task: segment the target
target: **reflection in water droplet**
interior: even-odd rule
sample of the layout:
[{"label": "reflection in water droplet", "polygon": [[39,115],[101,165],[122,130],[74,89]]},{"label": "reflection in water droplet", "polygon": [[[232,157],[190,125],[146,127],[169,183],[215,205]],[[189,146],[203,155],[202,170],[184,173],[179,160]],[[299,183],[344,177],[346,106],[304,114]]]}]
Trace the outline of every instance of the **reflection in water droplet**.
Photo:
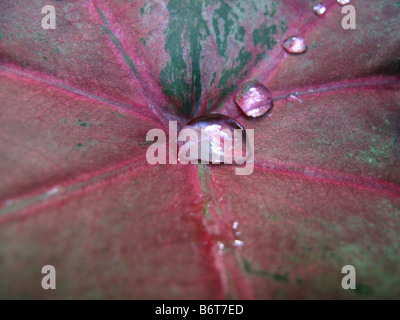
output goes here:
[{"label": "reflection in water droplet", "polygon": [[[196,141],[192,141],[186,142],[178,141],[179,149],[178,158],[180,162],[201,160],[204,163],[224,163],[226,164],[239,163],[239,161],[244,161],[250,156],[252,151],[246,137],[246,132],[242,125],[235,120],[224,115],[216,114],[209,114],[192,120],[183,128],[181,132],[186,129],[191,129],[196,135]],[[193,154],[190,149],[193,144],[197,144],[197,148],[198,152]]]},{"label": "reflection in water droplet", "polygon": [[350,0],[337,0],[337,3],[341,5],[346,5],[350,3]]},{"label": "reflection in water droplet", "polygon": [[232,228],[234,230],[238,230],[239,224],[239,222],[235,221],[234,223],[233,221]]},{"label": "reflection in water droplet", "polygon": [[234,98],[234,100],[237,104],[247,116],[252,117],[258,117],[264,114],[273,107],[272,96],[271,91],[262,84],[256,81],[252,81],[254,82],[249,82],[242,85],[237,92]]},{"label": "reflection in water droplet", "polygon": [[287,96],[286,99],[287,102],[294,102],[300,104],[304,102],[298,97],[296,96],[298,95],[292,94],[291,94]]},{"label": "reflection in water droplet", "polygon": [[234,241],[234,246],[235,248],[239,248],[243,247],[244,243],[243,241],[237,239],[235,240]]},{"label": "reflection in water droplet", "polygon": [[322,16],[326,11],[326,7],[322,4],[318,4],[314,6],[313,5],[313,9],[314,13],[318,15],[318,16]]},{"label": "reflection in water droplet", "polygon": [[288,53],[297,54],[303,53],[307,51],[307,46],[304,39],[302,37],[294,36],[293,36],[284,41],[283,46],[283,47]]}]

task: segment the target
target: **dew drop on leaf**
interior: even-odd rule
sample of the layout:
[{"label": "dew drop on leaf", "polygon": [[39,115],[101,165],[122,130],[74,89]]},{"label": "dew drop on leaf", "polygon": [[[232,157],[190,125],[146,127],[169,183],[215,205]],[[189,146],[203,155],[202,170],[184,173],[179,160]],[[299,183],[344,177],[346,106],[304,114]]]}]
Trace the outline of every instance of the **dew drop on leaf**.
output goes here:
[{"label": "dew drop on leaf", "polygon": [[321,16],[326,12],[326,7],[322,4],[318,4],[314,6],[313,5],[313,10],[316,15]]},{"label": "dew drop on leaf", "polygon": [[[208,114],[210,115],[201,116],[188,122],[181,132],[186,129],[192,129],[198,138],[195,142],[191,141],[186,142],[182,141],[178,142],[179,147],[178,158],[180,162],[200,160],[203,163],[217,163],[232,164],[238,161],[246,160],[250,155],[251,149],[246,138],[246,132],[242,125],[235,120],[227,116],[219,114]],[[190,145],[194,143],[197,144],[197,154],[191,155]]]},{"label": "dew drop on leaf", "polygon": [[292,102],[300,104],[303,103],[303,99],[302,101],[296,94],[291,94],[289,95],[284,99],[288,102]]},{"label": "dew drop on leaf", "polygon": [[350,2],[350,0],[337,0],[337,3],[343,6],[349,4]]},{"label": "dew drop on leaf", "polygon": [[225,246],[222,242],[218,241],[217,245],[218,249],[218,253],[221,255],[225,254],[224,253],[224,250]]},{"label": "dew drop on leaf", "polygon": [[236,239],[235,241],[234,239],[234,244],[233,244],[235,248],[239,248],[243,247],[244,243],[242,240],[241,240]]},{"label": "dew drop on leaf", "polygon": [[242,85],[237,92],[234,98],[234,100],[236,103],[247,116],[252,117],[258,117],[263,115],[273,107],[272,96],[271,91],[258,81],[252,81],[254,82],[249,82]]},{"label": "dew drop on leaf", "polygon": [[297,36],[293,36],[284,41],[283,46],[284,49],[289,53],[294,54],[298,54],[303,53],[307,51],[307,46],[304,39],[301,37]]}]

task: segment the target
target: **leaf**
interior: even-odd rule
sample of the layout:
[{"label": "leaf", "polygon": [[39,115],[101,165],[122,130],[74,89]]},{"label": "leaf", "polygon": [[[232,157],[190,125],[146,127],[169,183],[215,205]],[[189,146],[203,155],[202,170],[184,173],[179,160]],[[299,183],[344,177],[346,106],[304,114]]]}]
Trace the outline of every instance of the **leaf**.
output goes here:
[{"label": "leaf", "polygon": [[[392,298],[399,297],[400,156],[399,139],[400,100],[398,23],[400,6],[394,1],[352,1],[357,13],[357,30],[344,30],[341,26],[343,15],[337,1],[326,1],[327,13],[319,18],[310,10],[314,1],[208,1],[186,0],[154,1],[37,1],[1,1],[0,76],[0,174],[0,296],[4,298],[111,298],[160,299]],[[168,120],[177,120],[180,127],[193,117],[211,112],[227,114],[255,132],[255,169],[250,176],[236,176],[232,165],[149,165],[146,161],[146,133],[153,128],[168,128]],[[233,101],[234,92],[243,82],[259,80],[273,92],[275,107],[268,115],[257,119],[246,119]],[[309,48],[304,55],[289,55],[281,48],[281,41],[292,35],[304,36]],[[54,265],[57,272],[57,290],[43,290],[40,285],[42,266]],[[357,272],[357,290],[343,290],[341,269],[344,265],[354,265]],[[41,8],[49,3],[57,9],[57,29],[43,30]],[[285,99],[294,93],[298,99]]]}]

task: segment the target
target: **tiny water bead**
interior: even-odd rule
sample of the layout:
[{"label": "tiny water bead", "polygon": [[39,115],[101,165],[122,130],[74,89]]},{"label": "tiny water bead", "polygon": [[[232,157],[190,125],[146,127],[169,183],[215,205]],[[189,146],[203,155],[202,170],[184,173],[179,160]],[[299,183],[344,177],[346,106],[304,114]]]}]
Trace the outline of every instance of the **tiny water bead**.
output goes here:
[{"label": "tiny water bead", "polygon": [[296,94],[291,94],[287,96],[286,96],[285,100],[288,102],[292,102],[300,104],[303,103],[303,99],[302,101]]},{"label": "tiny water bead", "polygon": [[225,246],[222,242],[218,241],[217,244],[218,249],[218,253],[221,255],[225,254],[224,253]]},{"label": "tiny water bead", "polygon": [[258,81],[253,81],[244,84],[240,87],[235,96],[234,99],[235,102],[247,116],[252,117],[258,117],[263,115],[273,107],[272,95],[271,91]]},{"label": "tiny water bead", "polygon": [[303,53],[307,51],[307,46],[304,39],[301,37],[297,36],[293,36],[284,41],[283,45],[282,45],[285,50],[289,53],[294,54],[299,54]]},{"label": "tiny water bead", "polygon": [[313,6],[313,10],[316,15],[321,16],[326,12],[326,7],[322,4],[318,4]]},{"label": "tiny water bead", "polygon": [[[181,131],[179,135],[185,137],[187,132],[194,134],[194,138],[178,142],[179,147],[178,158],[181,163],[194,162],[199,159],[202,163],[219,163],[232,164],[233,160],[237,163],[242,163],[249,157],[252,151],[246,139],[246,132],[242,125],[232,118],[219,114],[208,114],[210,115],[201,116],[190,121],[186,125]],[[192,150],[197,150],[197,152],[192,152]]]},{"label": "tiny water bead", "polygon": [[235,221],[234,223],[233,221],[232,228],[233,232],[235,236],[236,237],[238,237],[242,234],[241,233],[239,230],[239,222]]},{"label": "tiny water bead", "polygon": [[337,2],[338,4],[343,6],[346,5],[350,3],[350,0],[337,0]]},{"label": "tiny water bead", "polygon": [[243,247],[244,243],[243,241],[236,239],[233,244],[235,248],[239,248]]}]

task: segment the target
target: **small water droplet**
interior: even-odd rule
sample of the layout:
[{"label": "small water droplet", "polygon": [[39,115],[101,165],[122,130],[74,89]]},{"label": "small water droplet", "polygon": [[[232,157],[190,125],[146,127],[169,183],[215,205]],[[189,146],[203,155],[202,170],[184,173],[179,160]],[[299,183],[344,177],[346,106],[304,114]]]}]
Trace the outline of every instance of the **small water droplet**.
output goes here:
[{"label": "small water droplet", "polygon": [[244,243],[243,241],[237,239],[235,240],[234,241],[234,246],[235,248],[239,248],[243,247]]},{"label": "small water droplet", "polygon": [[304,39],[302,37],[294,36],[293,36],[284,41],[283,46],[283,47],[288,53],[297,54],[303,53],[307,51],[307,46]]},{"label": "small water droplet", "polygon": [[[180,162],[185,161],[191,161],[200,160],[204,163],[220,163],[231,164],[235,162],[246,160],[251,154],[252,150],[246,138],[246,132],[242,125],[232,118],[219,114],[210,114],[191,120],[183,129],[192,129],[196,134],[199,139],[194,142],[178,142],[179,146],[179,153],[178,158]],[[197,143],[197,154],[192,155],[189,148],[193,143]]]},{"label": "small water droplet", "polygon": [[53,188],[47,191],[46,194],[46,195],[50,196],[58,193],[59,192],[59,188],[57,187],[53,187]]},{"label": "small water droplet", "polygon": [[236,103],[247,116],[252,117],[258,117],[264,114],[273,107],[272,96],[271,91],[258,81],[253,81],[244,84],[240,87],[235,96],[234,100]]},{"label": "small water droplet", "polygon": [[322,4],[318,4],[314,6],[313,5],[313,10],[316,15],[321,16],[326,12],[326,7]]},{"label": "small water droplet", "polygon": [[350,0],[337,0],[337,2],[338,4],[343,6],[346,5],[350,3]]},{"label": "small water droplet", "polygon": [[286,99],[287,102],[294,102],[300,104],[304,102],[295,94],[291,94],[287,96]]},{"label": "small water droplet", "polygon": [[224,250],[225,246],[222,242],[219,241],[217,242],[218,252],[221,256],[222,255],[224,254]]},{"label": "small water droplet", "polygon": [[5,207],[8,207],[14,204],[14,201],[12,200],[6,200],[5,203]]},{"label": "small water droplet", "polygon": [[234,223],[233,221],[232,228],[234,230],[238,230],[239,224],[239,222],[235,221]]}]

